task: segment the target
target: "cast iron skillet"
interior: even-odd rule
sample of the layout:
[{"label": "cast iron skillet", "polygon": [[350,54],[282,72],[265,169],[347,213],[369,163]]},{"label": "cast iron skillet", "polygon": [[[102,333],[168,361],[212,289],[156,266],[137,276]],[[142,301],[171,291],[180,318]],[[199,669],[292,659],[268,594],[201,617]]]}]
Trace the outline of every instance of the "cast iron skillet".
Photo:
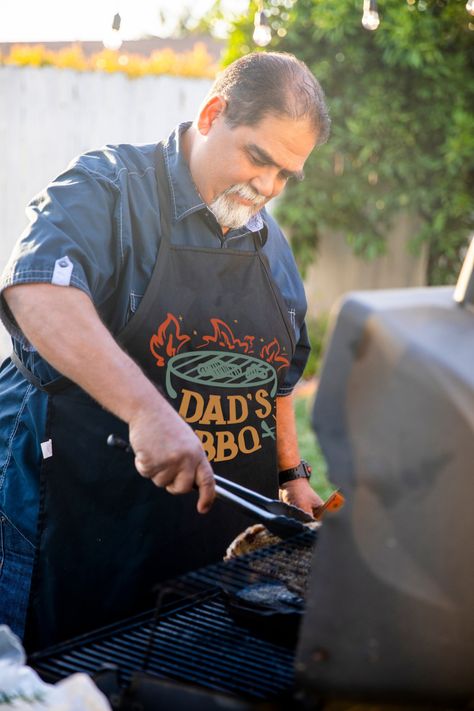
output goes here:
[{"label": "cast iron skillet", "polygon": [[275,643],[294,648],[298,635],[299,627],[304,609],[304,598],[289,590],[284,583],[276,582],[258,582],[237,590],[221,589],[229,613],[236,623],[247,628],[257,635]]}]

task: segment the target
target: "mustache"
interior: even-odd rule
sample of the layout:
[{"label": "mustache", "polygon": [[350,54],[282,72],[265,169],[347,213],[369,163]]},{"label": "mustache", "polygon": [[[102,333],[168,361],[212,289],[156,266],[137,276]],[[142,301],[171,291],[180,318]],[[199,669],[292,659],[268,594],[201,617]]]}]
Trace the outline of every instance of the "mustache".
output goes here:
[{"label": "mustache", "polygon": [[259,206],[265,204],[266,198],[259,193],[251,186],[248,184],[242,183],[240,184],[236,184],[225,190],[222,194],[224,196],[236,194],[243,199],[251,201],[255,206]]}]

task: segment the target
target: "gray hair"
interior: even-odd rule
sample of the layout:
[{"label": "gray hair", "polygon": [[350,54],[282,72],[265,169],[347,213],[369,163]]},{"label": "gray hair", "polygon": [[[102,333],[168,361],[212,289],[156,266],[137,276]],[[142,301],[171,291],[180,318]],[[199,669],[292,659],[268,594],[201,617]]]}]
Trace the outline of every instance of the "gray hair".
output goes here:
[{"label": "gray hair", "polygon": [[317,145],[324,144],[328,139],[330,127],[330,118],[323,91],[319,83],[305,63],[299,60],[293,54],[274,52],[254,52],[246,55],[232,63],[218,75],[207,97],[220,96],[226,100],[227,106],[224,115],[227,123],[233,128],[242,125],[256,125],[267,115],[271,114],[296,120],[308,119],[317,133]]}]

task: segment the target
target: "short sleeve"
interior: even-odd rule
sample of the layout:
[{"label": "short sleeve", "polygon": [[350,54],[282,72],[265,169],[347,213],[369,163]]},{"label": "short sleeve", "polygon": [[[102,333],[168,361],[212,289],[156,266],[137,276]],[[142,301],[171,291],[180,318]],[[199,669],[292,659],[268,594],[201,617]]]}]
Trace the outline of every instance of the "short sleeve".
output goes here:
[{"label": "short sleeve", "polygon": [[281,396],[290,395],[302,375],[309,357],[311,348],[307,331],[306,323],[304,321],[300,329],[299,339],[296,346],[295,352],[283,384],[279,389],[277,395]]},{"label": "short sleeve", "polygon": [[[102,176],[94,175],[76,165],[61,175],[31,201],[26,210],[30,223],[18,241],[0,280],[0,293],[9,286],[30,283],[49,283],[79,288],[90,296],[97,306],[105,298],[120,256],[112,238],[114,213],[117,199],[117,192],[112,182]],[[2,296],[0,307],[0,317],[11,334],[20,341],[24,340],[10,313]]]}]

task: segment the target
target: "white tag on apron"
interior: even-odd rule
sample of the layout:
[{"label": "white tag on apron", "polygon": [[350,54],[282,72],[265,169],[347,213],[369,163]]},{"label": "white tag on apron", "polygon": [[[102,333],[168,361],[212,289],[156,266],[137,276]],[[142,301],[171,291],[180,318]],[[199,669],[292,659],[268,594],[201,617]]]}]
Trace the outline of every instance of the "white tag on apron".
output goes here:
[{"label": "white tag on apron", "polygon": [[44,460],[45,459],[52,457],[53,453],[52,446],[52,440],[50,439],[46,441],[41,443],[41,448]]},{"label": "white tag on apron", "polygon": [[52,276],[51,283],[55,285],[69,286],[73,269],[73,264],[67,255],[55,261],[54,271]]}]

